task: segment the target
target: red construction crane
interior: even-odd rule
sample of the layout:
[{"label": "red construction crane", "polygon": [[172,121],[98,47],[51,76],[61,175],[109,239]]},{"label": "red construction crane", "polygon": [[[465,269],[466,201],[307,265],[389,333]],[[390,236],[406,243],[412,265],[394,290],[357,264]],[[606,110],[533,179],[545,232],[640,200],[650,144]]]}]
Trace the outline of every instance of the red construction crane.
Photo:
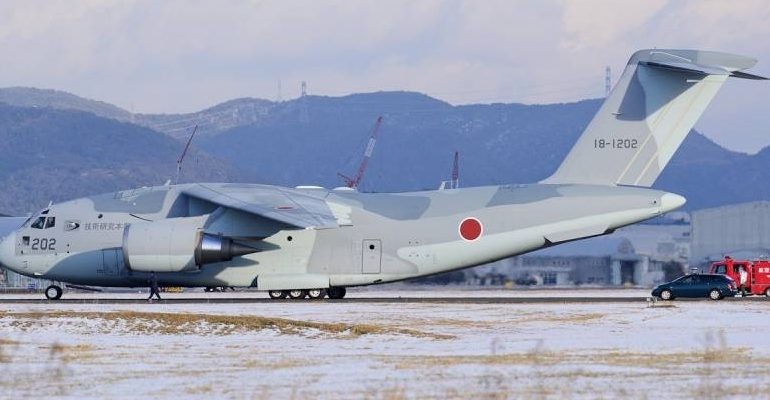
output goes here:
[{"label": "red construction crane", "polygon": [[455,150],[454,155],[452,168],[451,175],[451,179],[449,180],[442,181],[439,187],[439,190],[451,189],[455,189],[459,188],[459,152]]},{"label": "red construction crane", "polygon": [[175,184],[178,183],[182,167],[182,163],[184,159],[187,154],[192,141],[198,129],[198,125],[196,124],[180,156],[177,161],[177,169],[176,173]]},{"label": "red construction crane", "polygon": [[338,172],[338,176],[344,181],[346,186],[350,188],[357,189],[363,177],[367,167],[368,162],[371,156],[376,143],[377,137],[382,120],[382,116],[379,116],[374,125],[367,145],[356,175],[352,178]]}]

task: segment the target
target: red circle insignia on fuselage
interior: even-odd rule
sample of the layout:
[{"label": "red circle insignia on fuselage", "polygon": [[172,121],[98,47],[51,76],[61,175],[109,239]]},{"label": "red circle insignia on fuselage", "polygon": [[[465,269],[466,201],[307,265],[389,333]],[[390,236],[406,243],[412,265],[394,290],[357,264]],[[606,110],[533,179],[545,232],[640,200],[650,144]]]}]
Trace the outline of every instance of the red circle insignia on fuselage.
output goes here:
[{"label": "red circle insignia on fuselage", "polygon": [[483,226],[479,220],[473,217],[469,217],[462,220],[459,226],[459,233],[462,238],[467,241],[473,241],[477,239],[482,235],[483,231]]}]

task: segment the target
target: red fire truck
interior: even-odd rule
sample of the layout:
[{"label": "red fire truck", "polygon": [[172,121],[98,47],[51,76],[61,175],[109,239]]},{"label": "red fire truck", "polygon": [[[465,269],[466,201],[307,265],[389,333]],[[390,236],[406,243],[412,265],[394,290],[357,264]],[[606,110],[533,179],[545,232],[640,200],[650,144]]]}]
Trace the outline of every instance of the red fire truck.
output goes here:
[{"label": "red fire truck", "polygon": [[744,260],[735,260],[727,255],[724,260],[713,263],[710,268],[710,273],[715,274],[723,274],[732,278],[736,283],[740,290],[740,270],[744,269],[747,274],[745,286],[747,294],[760,295],[764,294],[770,298],[770,260],[756,260],[752,261]]}]

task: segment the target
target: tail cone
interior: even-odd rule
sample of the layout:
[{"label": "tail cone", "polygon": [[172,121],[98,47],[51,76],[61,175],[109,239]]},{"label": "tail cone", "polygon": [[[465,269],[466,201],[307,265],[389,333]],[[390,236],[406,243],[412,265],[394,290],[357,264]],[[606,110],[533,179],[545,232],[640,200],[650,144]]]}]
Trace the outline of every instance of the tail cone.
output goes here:
[{"label": "tail cone", "polygon": [[229,239],[229,254],[230,258],[237,257],[258,252],[259,250],[247,245],[241,243],[235,242],[231,239]]},{"label": "tail cone", "polygon": [[200,234],[200,240],[195,252],[195,261],[197,265],[201,265],[232,260],[232,258],[258,252],[259,250],[245,244],[234,242],[232,238],[204,233]]}]

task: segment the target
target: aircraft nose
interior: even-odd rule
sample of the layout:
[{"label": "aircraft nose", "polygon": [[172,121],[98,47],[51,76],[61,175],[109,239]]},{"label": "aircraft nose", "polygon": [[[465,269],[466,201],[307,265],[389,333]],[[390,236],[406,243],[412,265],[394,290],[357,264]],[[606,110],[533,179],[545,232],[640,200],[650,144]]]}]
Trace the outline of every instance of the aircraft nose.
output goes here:
[{"label": "aircraft nose", "polygon": [[665,213],[676,209],[680,207],[686,203],[686,198],[677,194],[671,193],[666,193],[661,196],[660,201],[660,212]]}]

